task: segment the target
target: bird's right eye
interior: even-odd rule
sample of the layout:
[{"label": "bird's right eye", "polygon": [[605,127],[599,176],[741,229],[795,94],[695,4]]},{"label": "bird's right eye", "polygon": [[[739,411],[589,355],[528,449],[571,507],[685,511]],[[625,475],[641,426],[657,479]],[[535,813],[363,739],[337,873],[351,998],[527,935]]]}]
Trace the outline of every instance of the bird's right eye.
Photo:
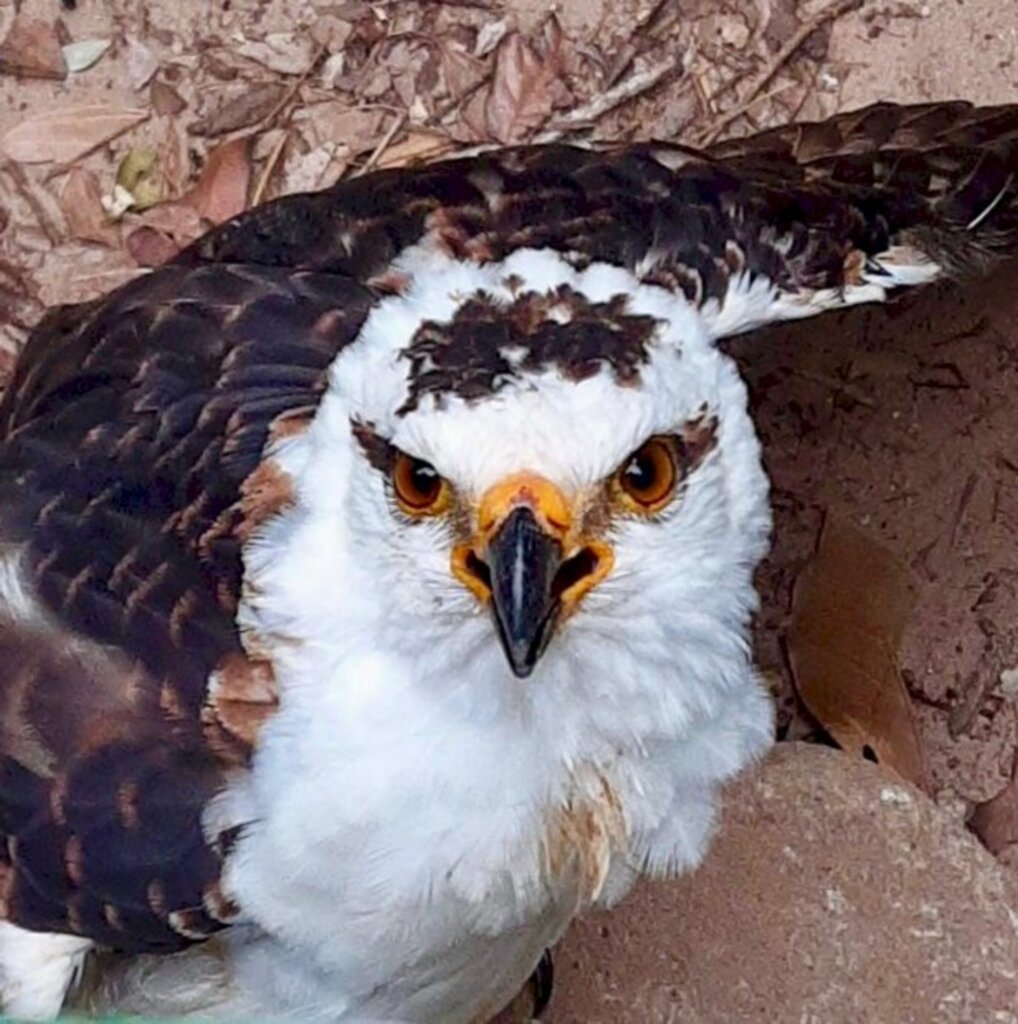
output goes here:
[{"label": "bird's right eye", "polygon": [[656,436],[651,438],[632,454],[620,468],[616,477],[618,491],[625,505],[631,510],[646,514],[658,512],[670,501],[679,482],[680,476],[675,439],[664,436]]},{"label": "bird's right eye", "polygon": [[404,513],[414,516],[437,515],[449,505],[449,485],[430,463],[401,452],[397,456],[392,472],[393,489],[399,506]]}]

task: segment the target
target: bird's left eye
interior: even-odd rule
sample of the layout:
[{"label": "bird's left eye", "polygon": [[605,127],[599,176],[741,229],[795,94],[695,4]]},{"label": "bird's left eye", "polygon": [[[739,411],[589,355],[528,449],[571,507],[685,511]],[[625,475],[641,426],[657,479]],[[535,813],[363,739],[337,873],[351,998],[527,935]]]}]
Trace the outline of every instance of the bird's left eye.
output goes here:
[{"label": "bird's left eye", "polygon": [[664,436],[656,436],[649,439],[625,461],[616,475],[616,485],[623,503],[632,510],[644,513],[654,513],[664,508],[674,493],[680,477],[675,440]]},{"label": "bird's left eye", "polygon": [[405,513],[412,515],[436,515],[448,506],[449,488],[445,481],[430,463],[401,452],[397,456],[392,475],[393,487],[398,504]]}]

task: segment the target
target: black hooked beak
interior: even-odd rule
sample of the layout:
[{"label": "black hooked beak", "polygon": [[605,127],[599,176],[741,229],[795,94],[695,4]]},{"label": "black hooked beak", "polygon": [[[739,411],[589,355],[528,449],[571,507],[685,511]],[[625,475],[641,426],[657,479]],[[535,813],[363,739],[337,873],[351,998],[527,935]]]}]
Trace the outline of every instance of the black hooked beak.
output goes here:
[{"label": "black hooked beak", "polygon": [[542,529],[530,507],[520,506],[510,513],[489,541],[486,553],[494,615],[503,647],[515,675],[523,679],[530,675],[552,636],[561,605],[560,598],[561,588],[556,586],[556,579],[563,560],[562,546],[559,541]]}]

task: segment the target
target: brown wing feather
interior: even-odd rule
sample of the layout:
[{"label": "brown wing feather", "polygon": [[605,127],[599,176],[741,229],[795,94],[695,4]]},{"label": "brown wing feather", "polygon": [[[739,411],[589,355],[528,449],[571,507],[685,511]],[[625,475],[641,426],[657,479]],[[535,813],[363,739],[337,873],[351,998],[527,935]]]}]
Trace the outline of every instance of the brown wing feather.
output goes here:
[{"label": "brown wing feather", "polygon": [[200,827],[203,805],[223,783],[223,770],[194,729],[166,729],[156,688],[131,658],[91,649],[51,629],[34,630],[0,625],[3,727],[0,740],[0,916],[31,929],[77,933],[116,949],[170,951],[219,927],[233,913],[217,887],[224,851],[220,841],[207,842]]},{"label": "brown wing feather", "polygon": [[373,298],[367,290],[344,277],[280,269],[230,266],[167,267],[87,306],[57,311],[42,322],[23,354],[0,411],[0,540],[20,553],[23,576],[45,611],[45,624],[0,621],[0,915],[32,929],[76,932],[121,949],[171,949],[214,930],[229,913],[216,886],[224,852],[201,834],[202,809],[247,755],[259,702],[272,703],[265,667],[246,657],[233,619],[242,580],[241,545],[269,501],[265,449],[269,437],[314,411],[335,353],[356,334]]},{"label": "brown wing feather", "polygon": [[955,271],[982,270],[991,258],[1013,254],[1018,242],[1018,104],[982,108],[962,101],[908,105],[880,103],[819,122],[795,124],[713,145],[708,152],[734,173],[759,180],[787,180],[861,198],[860,208],[871,218],[884,218],[892,245],[904,236]]},{"label": "brown wing feather", "polygon": [[323,193],[287,197],[250,212],[210,233],[180,256],[181,262],[232,260],[329,270],[380,281],[399,252],[426,234],[453,253],[481,260],[499,259],[519,248],[548,246],[569,253],[576,262],[605,261],[640,270],[647,279],[682,290],[691,301],[723,300],[734,274],[744,271],[770,279],[784,292],[839,288],[854,283],[861,265],[901,245],[913,247],[955,272],[978,268],[1018,248],[1018,105],[978,109],[965,102],[910,106],[879,104],[816,124],[798,125],[716,145],[702,153],[681,146],[643,144],[592,150],[562,145],[521,147],[409,169],[389,170],[342,183]]}]

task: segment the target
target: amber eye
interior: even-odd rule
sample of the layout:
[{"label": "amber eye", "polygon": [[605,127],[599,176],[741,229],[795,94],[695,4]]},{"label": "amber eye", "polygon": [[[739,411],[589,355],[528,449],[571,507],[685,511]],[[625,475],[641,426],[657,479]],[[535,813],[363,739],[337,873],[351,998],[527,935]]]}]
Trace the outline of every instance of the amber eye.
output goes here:
[{"label": "amber eye", "polygon": [[403,511],[413,515],[433,515],[439,513],[446,507],[448,495],[448,485],[430,463],[399,452],[393,470],[392,477],[396,498]]},{"label": "amber eye", "polygon": [[618,472],[617,479],[624,501],[634,510],[642,512],[657,512],[665,506],[674,493],[679,477],[675,445],[670,439],[663,437],[653,437],[633,453]]}]

